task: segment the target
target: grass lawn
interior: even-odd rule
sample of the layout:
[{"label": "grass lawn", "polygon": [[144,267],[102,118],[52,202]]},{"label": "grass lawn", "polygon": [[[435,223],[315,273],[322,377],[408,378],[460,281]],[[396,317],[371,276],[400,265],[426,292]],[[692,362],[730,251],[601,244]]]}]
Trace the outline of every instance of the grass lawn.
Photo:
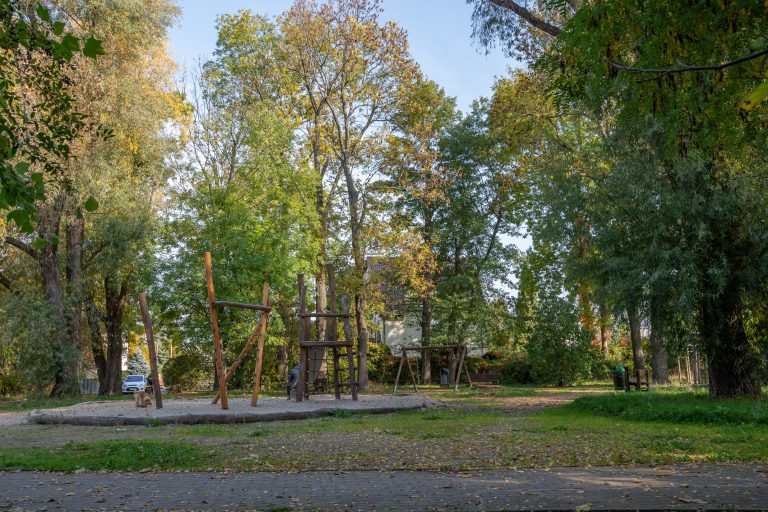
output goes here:
[{"label": "grass lawn", "polygon": [[612,393],[607,387],[549,388],[520,388],[503,386],[433,394],[448,404],[445,408],[380,415],[351,416],[342,412],[330,418],[258,424],[134,427],[19,426],[0,428],[0,468],[75,470],[79,468],[116,470],[161,469],[276,471],[332,469],[418,469],[451,470],[658,463],[749,461],[768,462],[768,402],[764,400],[711,400],[703,391],[663,390],[646,393]]}]

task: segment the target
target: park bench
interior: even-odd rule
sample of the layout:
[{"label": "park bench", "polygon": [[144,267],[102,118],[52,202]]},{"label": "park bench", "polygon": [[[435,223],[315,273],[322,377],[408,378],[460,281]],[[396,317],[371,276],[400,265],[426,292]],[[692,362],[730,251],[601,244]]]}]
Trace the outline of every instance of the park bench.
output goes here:
[{"label": "park bench", "polygon": [[500,384],[501,378],[500,374],[484,373],[477,374],[470,375],[471,383]]},{"label": "park bench", "polygon": [[638,391],[642,390],[649,391],[650,387],[650,372],[646,369],[637,369],[630,373],[627,369],[627,392],[630,387],[634,386]]}]

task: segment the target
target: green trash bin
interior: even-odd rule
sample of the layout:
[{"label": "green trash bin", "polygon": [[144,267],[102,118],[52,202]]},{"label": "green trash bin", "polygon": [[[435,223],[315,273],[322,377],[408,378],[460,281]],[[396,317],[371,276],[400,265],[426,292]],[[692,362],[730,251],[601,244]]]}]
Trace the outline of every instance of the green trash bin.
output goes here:
[{"label": "green trash bin", "polygon": [[623,365],[618,365],[613,369],[613,374],[614,390],[626,390],[626,373],[625,369]]}]

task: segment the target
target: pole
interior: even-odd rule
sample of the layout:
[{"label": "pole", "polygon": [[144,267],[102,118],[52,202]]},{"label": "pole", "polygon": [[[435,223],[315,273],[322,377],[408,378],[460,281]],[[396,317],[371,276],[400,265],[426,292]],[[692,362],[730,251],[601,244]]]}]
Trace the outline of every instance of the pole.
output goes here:
[{"label": "pole", "polygon": [[211,256],[210,252],[205,252],[205,267],[206,273],[210,315],[212,326],[214,349],[215,365],[219,387],[221,403],[221,407],[224,411],[228,409],[226,374],[224,370],[224,364],[217,315],[217,308],[215,304],[215,296],[214,285],[212,275],[212,269]]},{"label": "pole", "polygon": [[156,409],[163,409],[162,400],[162,394],[157,364],[157,357],[150,315],[145,292],[139,293],[139,303],[148,346],[150,360],[151,374],[153,381],[153,388],[154,390]]}]

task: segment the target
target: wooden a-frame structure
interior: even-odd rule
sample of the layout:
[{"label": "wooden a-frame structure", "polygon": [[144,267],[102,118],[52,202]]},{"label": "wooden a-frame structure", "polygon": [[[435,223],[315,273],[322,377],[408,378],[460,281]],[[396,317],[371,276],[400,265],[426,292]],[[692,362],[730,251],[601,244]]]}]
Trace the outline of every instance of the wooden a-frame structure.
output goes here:
[{"label": "wooden a-frame structure", "polygon": [[[394,381],[393,394],[397,392],[398,385],[403,366],[407,366],[413,387],[414,391],[418,392],[417,380],[413,371],[408,354],[410,352],[422,353],[426,350],[432,351],[439,350],[448,350],[452,352],[454,356],[458,358],[458,362],[454,376],[454,391],[458,391],[462,372],[463,369],[470,388],[472,388],[472,383],[466,362],[467,347],[463,344],[449,344],[447,345],[433,345],[422,347],[401,347],[401,355],[399,367]],[[429,364],[428,360],[425,364]]]},{"label": "wooden a-frame structure", "polygon": [[[212,401],[214,405],[221,399],[221,409],[228,410],[227,389],[227,384],[254,344],[257,344],[257,356],[254,374],[254,382],[250,406],[255,407],[260,393],[265,341],[268,322],[272,307],[272,303],[269,298],[269,286],[267,282],[263,283],[261,305],[216,300],[213,280],[211,256],[210,252],[205,252],[205,265],[210,313],[214,345],[214,358],[219,391]],[[227,307],[245,309],[262,312],[258,323],[237,358],[226,373],[218,322],[218,309]]]}]

